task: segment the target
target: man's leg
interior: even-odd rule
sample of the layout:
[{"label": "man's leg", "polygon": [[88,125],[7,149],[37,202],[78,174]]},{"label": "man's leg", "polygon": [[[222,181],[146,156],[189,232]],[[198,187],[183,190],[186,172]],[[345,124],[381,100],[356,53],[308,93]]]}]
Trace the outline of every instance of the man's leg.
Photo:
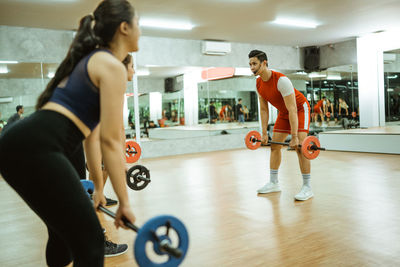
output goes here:
[{"label": "man's leg", "polygon": [[[278,175],[278,171],[281,161],[281,151],[282,145],[271,144],[270,167],[270,182],[269,182],[259,189],[258,188],[257,192],[262,194],[281,191],[279,186]],[[288,133],[273,132],[272,141],[279,142],[284,142],[286,138],[288,135]],[[276,128],[278,123],[275,123]]]},{"label": "man's leg", "polygon": [[[310,185],[311,175],[311,167],[310,160],[306,159],[302,153],[300,149],[296,151],[298,156],[299,164],[303,179],[303,185],[300,192],[295,196],[295,199],[298,200],[303,201],[313,197],[313,193],[311,189],[311,183]],[[302,143],[307,136],[307,132],[300,132],[298,133],[299,139],[299,143]]]}]

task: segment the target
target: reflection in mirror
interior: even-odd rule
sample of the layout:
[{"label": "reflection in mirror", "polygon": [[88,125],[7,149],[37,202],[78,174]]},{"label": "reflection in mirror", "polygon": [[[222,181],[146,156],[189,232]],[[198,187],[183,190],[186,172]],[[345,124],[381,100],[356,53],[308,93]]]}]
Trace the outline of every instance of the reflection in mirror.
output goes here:
[{"label": "reflection in mirror", "polygon": [[354,70],[358,67],[354,65],[346,65],[330,68],[325,71],[309,73],[301,72],[292,73],[287,75],[297,89],[306,95],[311,107],[311,117],[310,132],[316,131],[316,132],[340,129],[345,128],[354,128],[359,127],[358,90],[357,74]]},{"label": "reflection in mirror", "polygon": [[24,62],[10,61],[2,62],[0,65],[0,115],[1,125],[5,124],[12,115],[16,113],[16,106],[21,104],[24,108],[24,112],[21,117],[25,117],[34,112],[36,102],[38,97],[54,74],[59,63]]},{"label": "reflection in mirror", "polygon": [[384,69],[385,107],[385,118],[386,124],[397,124],[400,120],[400,49],[396,50],[388,51],[384,53]]},{"label": "reflection in mirror", "polygon": [[[191,71],[196,68],[186,67],[150,66],[144,67],[142,66],[137,69],[138,80],[140,120],[141,135],[144,141],[163,139],[169,139],[173,138],[165,131],[155,131],[164,128],[172,129],[181,126],[185,124],[184,103],[184,99],[183,80],[184,74]],[[130,109],[132,107],[131,114],[133,119],[133,100],[131,105],[129,104]]]},{"label": "reflection in mirror", "polygon": [[176,92],[168,93],[163,94],[162,99],[162,119],[157,123],[163,127],[166,126],[176,126],[185,124],[184,109],[184,104],[183,91]]},{"label": "reflection in mirror", "polygon": [[[140,117],[140,125],[144,128],[142,132],[144,137],[151,140],[160,139],[187,138],[198,136],[206,136],[220,134],[223,130],[231,128],[238,129],[250,126],[258,127],[258,100],[255,88],[255,77],[242,75],[234,76],[234,68],[210,68],[188,67],[174,67],[146,66],[138,69],[138,74],[143,75],[138,77],[139,94],[149,94],[145,100],[142,95],[139,99],[141,112]],[[232,75],[222,78],[216,77],[212,79],[208,76],[204,76],[204,72],[211,69],[228,69]],[[219,127],[205,127],[211,124],[220,125]],[[185,106],[188,98],[192,104]],[[239,122],[239,114],[244,118]],[[198,106],[193,107],[193,103],[197,102]],[[189,95],[184,94],[189,91]],[[184,113],[189,111],[189,115]]]},{"label": "reflection in mirror", "polygon": [[[207,123],[212,124],[229,123],[236,122],[244,125],[249,122],[258,122],[258,100],[256,92],[255,77],[233,77],[224,79],[204,82],[198,84],[199,108],[199,124]],[[243,115],[243,121],[239,121],[239,115]]]}]

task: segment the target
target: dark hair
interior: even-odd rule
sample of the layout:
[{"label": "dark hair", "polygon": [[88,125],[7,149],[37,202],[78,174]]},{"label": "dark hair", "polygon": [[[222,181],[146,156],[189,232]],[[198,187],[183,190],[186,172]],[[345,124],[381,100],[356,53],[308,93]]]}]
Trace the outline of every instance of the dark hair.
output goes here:
[{"label": "dark hair", "polygon": [[125,66],[128,70],[128,64],[132,61],[132,57],[129,53],[124,59],[122,62]]},{"label": "dark hair", "polygon": [[239,102],[243,99],[239,98],[238,101]]},{"label": "dark hair", "polygon": [[326,96],[323,96],[322,99],[326,99]]},{"label": "dark hair", "polygon": [[[80,25],[75,37],[71,44],[66,57],[61,63],[56,72],[54,77],[51,79],[46,88],[39,97],[36,105],[36,109],[40,109],[45,104],[49,101],[55,89],[64,78],[69,76],[77,64],[87,55],[95,49],[99,47],[108,47],[110,42],[114,36],[117,29],[122,22],[126,22],[130,24],[135,13],[133,8],[127,0],[103,0],[97,7],[93,14],[95,15],[87,15],[80,20]],[[96,21],[92,29],[92,21]]]},{"label": "dark hair", "polygon": [[17,105],[16,108],[17,113],[19,110],[23,108],[23,106],[21,105]]},{"label": "dark hair", "polygon": [[255,57],[259,58],[257,59],[262,63],[265,59],[267,62],[267,67],[268,65],[268,59],[266,53],[262,51],[258,50],[253,50],[249,53],[248,57],[250,58]]}]

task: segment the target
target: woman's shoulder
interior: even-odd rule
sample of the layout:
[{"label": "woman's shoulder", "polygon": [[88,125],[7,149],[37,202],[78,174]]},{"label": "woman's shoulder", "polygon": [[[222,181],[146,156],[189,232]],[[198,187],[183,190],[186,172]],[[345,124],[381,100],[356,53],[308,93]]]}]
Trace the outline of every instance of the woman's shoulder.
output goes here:
[{"label": "woman's shoulder", "polygon": [[112,53],[103,50],[99,50],[93,54],[89,60],[88,65],[90,70],[95,72],[96,73],[109,73],[126,72],[125,68],[122,62],[117,59]]}]

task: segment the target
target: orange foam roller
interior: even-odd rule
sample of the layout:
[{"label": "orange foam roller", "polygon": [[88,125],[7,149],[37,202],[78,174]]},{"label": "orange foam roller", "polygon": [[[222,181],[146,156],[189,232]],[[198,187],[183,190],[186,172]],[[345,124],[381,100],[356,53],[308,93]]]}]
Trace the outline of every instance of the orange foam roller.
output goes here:
[{"label": "orange foam roller", "polygon": [[141,155],[141,149],[139,144],[134,141],[126,141],[126,149],[125,154],[127,163],[134,163],[138,161]]}]

